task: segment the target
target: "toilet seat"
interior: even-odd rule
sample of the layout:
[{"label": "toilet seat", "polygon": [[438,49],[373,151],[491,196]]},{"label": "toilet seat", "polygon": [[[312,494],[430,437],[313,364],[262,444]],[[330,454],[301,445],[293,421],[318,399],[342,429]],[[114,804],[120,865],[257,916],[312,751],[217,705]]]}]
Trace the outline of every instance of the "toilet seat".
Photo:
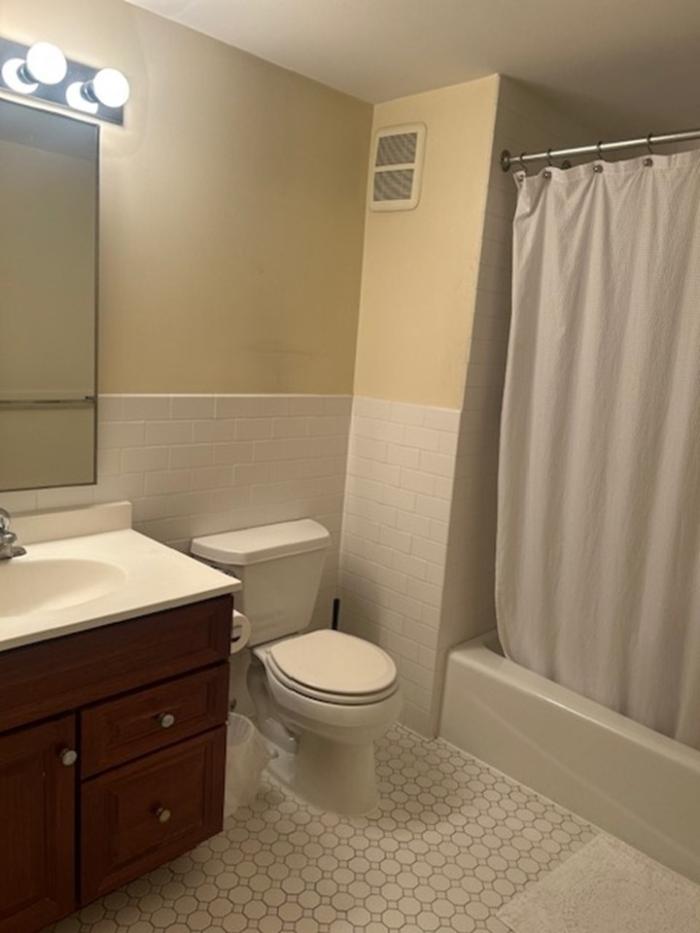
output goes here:
[{"label": "toilet seat", "polygon": [[343,694],[317,690],[300,683],[289,677],[279,670],[272,659],[268,656],[267,670],[270,677],[295,693],[325,703],[344,706],[365,705],[379,702],[393,695],[398,690],[398,685],[395,681],[391,686],[380,692],[369,694]]},{"label": "toilet seat", "polygon": [[385,732],[388,725],[398,717],[402,703],[398,683],[392,694],[380,700],[370,697],[366,702],[338,703],[327,697],[321,700],[314,698],[284,684],[270,670],[267,660],[265,664],[266,680],[271,696],[279,708],[283,722],[292,723],[295,727],[337,742],[357,744],[372,740]]},{"label": "toilet seat", "polygon": [[394,694],[398,688],[396,667],[393,661],[381,648],[363,640],[334,630],[320,630],[277,642],[265,648],[264,659],[269,676],[291,691],[317,701],[342,706],[368,705],[381,702]]}]

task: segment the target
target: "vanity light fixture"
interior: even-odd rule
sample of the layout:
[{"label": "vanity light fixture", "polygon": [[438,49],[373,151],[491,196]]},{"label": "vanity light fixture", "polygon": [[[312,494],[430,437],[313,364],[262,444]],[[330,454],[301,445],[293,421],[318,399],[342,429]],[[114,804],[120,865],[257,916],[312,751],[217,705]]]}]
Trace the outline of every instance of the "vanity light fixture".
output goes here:
[{"label": "vanity light fixture", "polygon": [[128,80],[119,70],[107,68],[99,71],[92,80],[85,82],[74,82],[69,85],[66,91],[66,102],[73,108],[93,115],[98,113],[100,104],[110,108],[122,108],[128,100],[130,95],[130,88]]},{"label": "vanity light fixture", "polygon": [[91,81],[85,83],[82,87],[81,92],[84,98],[92,103],[100,103],[111,108],[123,107],[127,102],[130,95],[130,87],[127,78],[118,70],[111,68],[106,68],[99,71]]},{"label": "vanity light fixture", "polygon": [[71,83],[66,90],[66,103],[73,109],[96,116],[99,109],[99,103],[88,99],[87,95],[83,91],[85,85],[83,82],[77,81]]},{"label": "vanity light fixture", "polygon": [[121,71],[110,67],[98,69],[73,61],[68,61],[60,48],[49,42],[43,41],[27,46],[0,37],[0,94],[4,91],[38,99],[113,123],[123,124],[123,109],[130,96],[130,86],[126,77]]},{"label": "vanity light fixture", "polygon": [[20,70],[24,68],[25,62],[20,58],[11,58],[3,63],[1,73],[3,81],[11,91],[21,94],[31,94],[37,91],[39,85],[37,83],[25,80],[20,76]]},{"label": "vanity light fixture", "polygon": [[31,46],[27,54],[26,60],[19,70],[20,77],[30,83],[35,82],[39,84],[54,85],[61,83],[66,76],[68,68],[67,60],[61,49],[51,43],[42,41]]},{"label": "vanity light fixture", "polygon": [[66,59],[62,51],[54,44],[42,41],[34,44],[28,50],[25,59],[19,58],[11,58],[4,63],[2,69],[2,77],[11,89],[18,93],[27,94],[35,93],[40,85],[53,85],[60,84],[64,79],[67,73],[68,67]]}]

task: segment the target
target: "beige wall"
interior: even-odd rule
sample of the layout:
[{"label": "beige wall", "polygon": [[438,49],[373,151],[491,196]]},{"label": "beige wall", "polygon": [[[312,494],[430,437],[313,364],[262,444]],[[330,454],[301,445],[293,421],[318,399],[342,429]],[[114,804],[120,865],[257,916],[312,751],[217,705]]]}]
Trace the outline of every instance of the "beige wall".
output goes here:
[{"label": "beige wall", "polygon": [[361,304],[354,392],[359,395],[448,407],[461,406],[477,277],[498,89],[497,75],[486,78],[377,105],[374,115],[374,129],[409,122],[424,122],[427,126],[426,151],[421,199],[417,208],[409,212],[367,213]]},{"label": "beige wall", "polygon": [[100,389],[104,392],[349,392],[352,387],[360,277],[371,106],[116,0],[1,0],[0,34],[28,43],[42,37],[59,43],[72,58],[122,68],[132,81],[126,128],[103,127],[102,168]]}]

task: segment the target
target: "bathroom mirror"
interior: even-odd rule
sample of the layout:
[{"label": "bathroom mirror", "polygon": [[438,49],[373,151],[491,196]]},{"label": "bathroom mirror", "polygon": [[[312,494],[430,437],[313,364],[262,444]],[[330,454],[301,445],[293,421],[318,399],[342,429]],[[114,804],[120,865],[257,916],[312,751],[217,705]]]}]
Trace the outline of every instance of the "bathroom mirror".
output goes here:
[{"label": "bathroom mirror", "polygon": [[95,483],[97,242],[99,127],[50,112],[0,99],[0,491]]}]

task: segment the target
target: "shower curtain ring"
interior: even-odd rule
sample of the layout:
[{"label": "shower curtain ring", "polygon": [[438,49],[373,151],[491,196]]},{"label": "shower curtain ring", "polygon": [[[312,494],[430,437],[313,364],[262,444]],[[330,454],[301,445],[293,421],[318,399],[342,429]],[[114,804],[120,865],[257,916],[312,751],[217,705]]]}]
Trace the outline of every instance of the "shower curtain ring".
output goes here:
[{"label": "shower curtain ring", "polygon": [[654,163],[654,159],[650,157],[654,155],[654,153],[651,142],[653,135],[651,131],[646,138],[646,144],[648,151],[649,155],[643,159],[643,165],[646,167],[653,167]]},{"label": "shower curtain ring", "polygon": [[521,153],[518,157],[518,161],[522,170],[526,175],[527,173],[527,168],[524,161],[524,158],[526,154],[525,152],[521,152]]},{"label": "shower curtain ring", "polygon": [[602,152],[602,148],[603,142],[602,140],[596,144],[596,148],[599,160],[601,161],[605,161],[604,156]]},{"label": "shower curtain ring", "polygon": [[546,153],[547,163],[549,167],[552,167],[553,163],[552,157],[551,154],[551,148],[549,148]]}]

